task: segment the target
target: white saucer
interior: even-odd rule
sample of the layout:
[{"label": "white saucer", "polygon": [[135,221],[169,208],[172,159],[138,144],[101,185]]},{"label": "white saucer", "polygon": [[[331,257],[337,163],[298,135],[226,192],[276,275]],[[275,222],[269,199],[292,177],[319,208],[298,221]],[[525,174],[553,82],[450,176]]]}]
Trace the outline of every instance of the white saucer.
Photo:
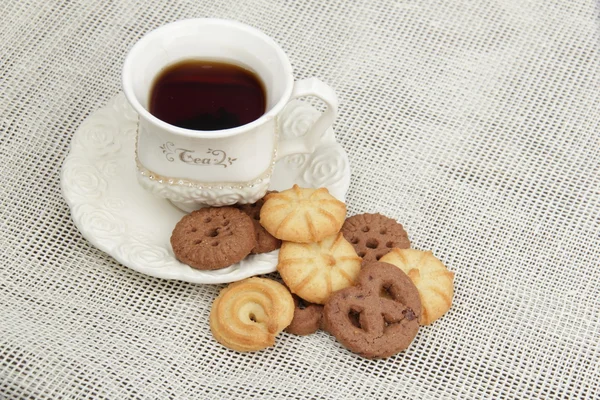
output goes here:
[{"label": "white saucer", "polygon": [[[70,153],[65,160],[61,173],[61,183],[64,196],[70,208],[74,222],[84,237],[96,247],[110,255],[124,265],[138,272],[158,278],[173,279],[196,283],[225,283],[239,280],[255,275],[269,273],[276,270],[278,251],[250,256],[241,262],[224,269],[213,271],[199,271],[181,263],[174,257],[169,239],[175,225],[185,214],[165,199],[155,197],[141,188],[136,177],[137,172],[134,157],[134,147],[137,123],[137,115],[130,106],[123,95],[119,94],[106,105],[86,119],[73,136]],[[347,154],[335,140],[334,134],[331,129],[322,137],[322,144],[315,153],[289,156],[276,163],[270,187],[275,190],[286,190],[295,183],[304,187],[326,187],[332,195],[343,201],[350,182],[350,170]],[[280,134],[284,136],[302,136],[320,113],[305,102],[295,101],[287,106],[283,113],[298,113],[293,126],[280,126]]]}]

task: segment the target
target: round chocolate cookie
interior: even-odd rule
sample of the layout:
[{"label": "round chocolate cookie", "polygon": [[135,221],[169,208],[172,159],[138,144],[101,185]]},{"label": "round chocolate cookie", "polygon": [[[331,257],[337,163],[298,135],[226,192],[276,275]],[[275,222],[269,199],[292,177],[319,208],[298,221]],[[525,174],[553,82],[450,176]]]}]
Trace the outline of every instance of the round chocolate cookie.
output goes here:
[{"label": "round chocolate cookie", "polygon": [[[281,240],[274,237],[262,227],[259,222],[260,218],[260,211],[265,201],[265,196],[256,202],[251,204],[238,205],[237,208],[252,218],[254,226],[256,238],[256,244],[250,253],[259,254],[273,251],[281,247]],[[266,194],[274,193],[278,193],[275,191],[270,191]]]},{"label": "round chocolate cookie", "polygon": [[393,248],[405,249],[410,247],[410,242],[407,234],[400,223],[394,220],[380,214],[370,214],[366,213],[353,216],[347,219],[344,223],[341,230],[344,236],[354,247],[357,253],[363,260],[363,265],[377,261],[386,254]]},{"label": "round chocolate cookie", "polygon": [[285,330],[286,332],[297,335],[308,335],[317,331],[321,326],[323,306],[322,305],[306,302],[296,295],[292,294],[295,306],[293,319],[290,325]]},{"label": "round chocolate cookie", "polygon": [[347,348],[365,358],[381,358],[393,355],[407,348],[415,337],[419,328],[418,320],[421,314],[421,304],[418,290],[407,275],[394,265],[376,261],[362,268],[356,286],[346,288],[334,293],[325,305],[323,312],[324,326],[325,330],[334,335],[339,342]]},{"label": "round chocolate cookie", "polygon": [[197,210],[183,217],[174,228],[170,241],[175,255],[177,259],[193,268],[204,270],[213,270],[227,267],[240,261],[247,256],[255,245],[255,234],[252,220],[248,215],[233,207],[227,207],[217,208],[209,207]]}]

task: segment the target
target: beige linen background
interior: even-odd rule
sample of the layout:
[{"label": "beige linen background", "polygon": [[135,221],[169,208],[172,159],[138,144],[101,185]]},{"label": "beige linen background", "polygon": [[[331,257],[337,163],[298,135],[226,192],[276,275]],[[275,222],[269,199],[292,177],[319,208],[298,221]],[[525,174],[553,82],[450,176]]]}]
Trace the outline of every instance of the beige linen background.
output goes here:
[{"label": "beige linen background", "polygon": [[[0,399],[205,399],[288,398],[296,399],[407,398],[592,398],[600,396],[600,24],[597,0],[282,1],[252,0],[134,1],[44,1],[2,0],[0,8]],[[74,227],[59,187],[59,171],[74,132],[85,118],[120,92],[120,70],[127,50],[144,32],[175,19],[206,16],[236,19],[263,30],[281,44],[290,57],[297,78],[317,76],[335,88],[342,104],[335,134],[348,153],[353,171],[348,197],[349,213],[381,212],[403,222],[415,248],[430,249],[456,273],[453,309],[434,325],[422,329],[408,351],[386,360],[368,361],[351,354],[323,332],[304,338],[283,334],[274,348],[251,354],[237,354],[218,345],[211,337],[207,320],[210,304],[221,287],[155,279],[133,272],[89,244]]]}]

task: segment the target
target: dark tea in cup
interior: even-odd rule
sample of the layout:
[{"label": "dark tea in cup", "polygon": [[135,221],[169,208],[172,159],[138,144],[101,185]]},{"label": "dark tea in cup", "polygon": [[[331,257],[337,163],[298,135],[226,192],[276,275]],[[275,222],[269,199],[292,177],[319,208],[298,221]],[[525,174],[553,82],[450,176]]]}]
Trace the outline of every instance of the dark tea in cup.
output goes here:
[{"label": "dark tea in cup", "polygon": [[[277,161],[291,155],[316,153],[317,148],[330,146],[330,141],[323,139],[331,127],[337,115],[338,100],[333,89],[315,77],[294,81],[293,69],[285,53],[274,40],[255,28],[235,21],[209,18],[197,18],[172,22],[147,33],[133,45],[124,62],[122,78],[124,93],[135,112],[139,115],[137,131],[135,158],[138,181],[143,188],[160,197],[168,199],[184,211],[189,212],[202,206],[223,206],[235,204],[251,204],[263,197],[270,185]],[[326,109],[317,116],[311,108],[301,107],[295,99],[308,96],[316,97],[325,103]],[[307,128],[302,132],[288,133],[287,128]]]},{"label": "dark tea in cup", "polygon": [[199,60],[186,60],[174,64],[165,68],[154,80],[150,93],[149,112],[163,121],[175,126],[192,130],[209,131],[234,128],[256,120],[265,113],[266,97],[264,85],[257,74],[239,65],[217,61]]}]

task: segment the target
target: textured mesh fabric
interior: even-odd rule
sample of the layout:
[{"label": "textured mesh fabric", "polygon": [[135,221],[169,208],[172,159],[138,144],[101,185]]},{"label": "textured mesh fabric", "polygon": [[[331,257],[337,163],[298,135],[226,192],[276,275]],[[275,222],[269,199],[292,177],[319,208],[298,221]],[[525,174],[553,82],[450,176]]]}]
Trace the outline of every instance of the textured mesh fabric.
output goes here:
[{"label": "textured mesh fabric", "polygon": [[[108,2],[3,0],[0,4],[0,372],[0,399],[30,399],[341,398],[592,398],[600,396],[600,23],[596,0],[452,0],[262,1],[242,0],[114,1]],[[236,19],[259,28],[278,41],[290,57],[297,78],[316,76],[336,88],[341,104],[335,134],[348,153],[353,171],[348,199],[349,213],[380,212],[402,221],[415,248],[432,250],[456,275],[454,304],[450,312],[432,326],[422,328],[409,350],[386,360],[368,361],[350,353],[324,332],[301,338],[282,333],[273,349],[242,355],[223,348],[212,339],[207,321],[211,303],[221,287],[155,279],[133,272],[89,244],[74,226],[60,191],[59,172],[74,131],[86,117],[120,92],[120,71],[127,49],[145,32],[175,19],[207,16]]]}]

